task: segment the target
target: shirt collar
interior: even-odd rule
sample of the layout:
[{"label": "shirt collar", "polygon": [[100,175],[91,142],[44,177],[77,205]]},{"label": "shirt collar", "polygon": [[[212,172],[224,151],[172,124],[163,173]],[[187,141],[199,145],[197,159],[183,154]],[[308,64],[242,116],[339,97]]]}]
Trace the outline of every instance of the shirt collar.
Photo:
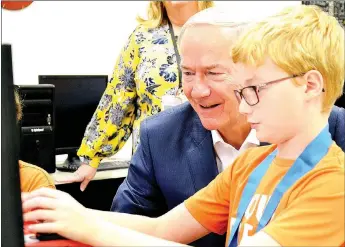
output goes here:
[{"label": "shirt collar", "polygon": [[224,141],[220,134],[219,134],[218,130],[211,130],[212,139],[213,141],[213,145],[214,145],[219,142],[223,142],[224,144]]},{"label": "shirt collar", "polygon": [[[256,134],[256,130],[254,129],[252,129],[249,133],[247,137],[243,143],[242,146],[246,145],[248,143],[254,144],[258,146],[260,145],[260,141],[257,139]],[[213,141],[213,145],[214,145],[219,142],[225,143],[223,139],[218,131],[219,130],[211,130],[212,139]]]}]

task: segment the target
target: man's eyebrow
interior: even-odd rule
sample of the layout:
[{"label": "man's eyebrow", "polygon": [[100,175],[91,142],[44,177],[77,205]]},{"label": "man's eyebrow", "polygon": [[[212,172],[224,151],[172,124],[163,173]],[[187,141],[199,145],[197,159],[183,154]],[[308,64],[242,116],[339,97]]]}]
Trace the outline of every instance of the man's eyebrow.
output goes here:
[{"label": "man's eyebrow", "polygon": [[211,69],[220,68],[228,69],[226,67],[220,64],[213,64],[211,65],[206,67],[206,69],[210,69],[209,70]]},{"label": "man's eyebrow", "polygon": [[188,70],[192,70],[192,69],[185,65],[182,65],[181,63],[180,67],[181,69]]}]

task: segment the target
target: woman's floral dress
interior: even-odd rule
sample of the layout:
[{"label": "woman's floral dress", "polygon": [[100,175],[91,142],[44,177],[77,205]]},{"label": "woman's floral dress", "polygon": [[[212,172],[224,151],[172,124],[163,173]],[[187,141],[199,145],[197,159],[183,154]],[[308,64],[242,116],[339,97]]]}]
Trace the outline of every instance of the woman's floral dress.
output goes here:
[{"label": "woman's floral dress", "polygon": [[111,156],[121,149],[132,133],[133,139],[133,152],[135,151],[139,142],[139,128],[142,120],[161,111],[161,99],[163,95],[168,94],[175,95],[180,86],[178,66],[174,47],[168,24],[159,27],[150,29],[140,25],[132,33],[117,60],[113,74],[94,114],[86,129],[81,145],[78,151],[78,156],[83,157],[85,162],[93,167],[97,168],[101,160],[105,157]]}]

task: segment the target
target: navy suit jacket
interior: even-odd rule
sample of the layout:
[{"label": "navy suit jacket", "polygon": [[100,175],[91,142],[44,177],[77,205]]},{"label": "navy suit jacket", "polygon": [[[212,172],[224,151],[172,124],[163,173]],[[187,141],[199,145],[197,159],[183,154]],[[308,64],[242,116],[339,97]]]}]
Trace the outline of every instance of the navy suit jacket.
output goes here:
[{"label": "navy suit jacket", "polygon": [[[211,182],[218,174],[211,132],[203,127],[198,116],[189,103],[185,103],[148,118],[141,123],[140,143],[132,158],[127,177],[118,189],[113,201],[111,209],[113,211],[157,217],[165,213],[178,205]],[[330,131],[334,140],[339,140],[345,150],[345,137],[344,132],[345,110],[335,107],[330,118]],[[220,246],[225,246],[225,235],[221,236],[214,234],[209,234],[191,244],[199,247]]]}]

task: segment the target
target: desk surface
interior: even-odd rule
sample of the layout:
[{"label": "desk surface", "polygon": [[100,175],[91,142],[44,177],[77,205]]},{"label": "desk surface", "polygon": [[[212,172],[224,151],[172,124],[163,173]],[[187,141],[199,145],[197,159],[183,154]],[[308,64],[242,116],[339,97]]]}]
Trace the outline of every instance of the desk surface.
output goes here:
[{"label": "desk surface", "polygon": [[[121,168],[119,169],[103,171],[98,171],[95,176],[92,180],[96,180],[113,179],[126,177],[128,173],[128,168]],[[63,184],[61,183],[57,183],[56,181],[62,180],[67,177],[71,175],[71,172],[67,172],[56,170],[56,172],[50,174],[54,180],[56,184]]]},{"label": "desk surface", "polygon": [[[98,171],[95,176],[92,180],[99,180],[110,179],[123,178],[127,176],[128,172],[128,168],[122,168],[118,169],[102,171]],[[65,184],[57,181],[62,180],[72,174],[72,172],[68,172],[56,170],[56,172],[50,174],[54,180],[56,185],[57,184]],[[56,164],[60,164],[61,163],[65,160],[67,156],[65,155],[60,155],[56,156]],[[104,161],[111,160],[111,158],[107,159],[104,159]]]}]

